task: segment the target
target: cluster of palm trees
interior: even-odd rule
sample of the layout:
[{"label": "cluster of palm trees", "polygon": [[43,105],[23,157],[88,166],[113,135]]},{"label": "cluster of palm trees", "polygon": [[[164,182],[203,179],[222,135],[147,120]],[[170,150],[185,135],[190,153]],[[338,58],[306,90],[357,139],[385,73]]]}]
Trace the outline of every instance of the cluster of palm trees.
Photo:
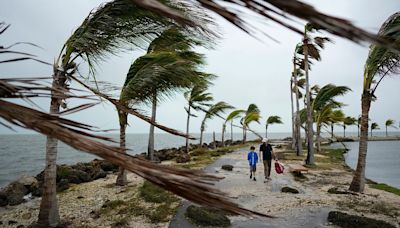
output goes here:
[{"label": "cluster of palm trees", "polygon": [[[385,122],[385,132],[386,136],[389,136],[388,132],[388,128],[390,127],[396,129],[398,128],[395,125],[395,121],[392,119],[387,119]],[[373,134],[373,130],[379,130],[380,128],[377,122],[373,122],[372,124],[371,122],[370,131],[370,135],[372,138]],[[400,124],[399,122],[399,126],[400,128]]]},{"label": "cluster of palm trees", "polygon": [[[63,46],[53,65],[53,79],[49,114],[16,105],[1,99],[0,113],[2,118],[10,123],[35,130],[47,136],[46,149],[46,164],[43,193],[39,214],[38,225],[42,227],[56,227],[60,222],[56,194],[56,169],[57,147],[59,139],[80,150],[92,153],[126,167],[156,184],[198,203],[213,205],[234,213],[247,215],[255,213],[240,207],[226,199],[222,194],[203,185],[209,180],[216,180],[208,175],[203,176],[198,172],[185,171],[183,175],[171,168],[157,166],[125,155],[125,131],[127,123],[127,113],[132,114],[168,132],[190,137],[156,123],[156,108],[158,104],[178,91],[183,91],[189,105],[185,108],[188,114],[187,133],[192,110],[200,110],[206,113],[200,130],[205,131],[206,120],[222,114],[233,107],[223,102],[219,102],[213,105],[207,91],[212,75],[199,71],[203,61],[203,56],[193,51],[194,46],[207,44],[218,36],[209,27],[214,21],[204,12],[203,8],[180,1],[113,0],[109,1],[90,13]],[[384,24],[377,37],[353,25],[345,20],[320,13],[311,6],[297,1],[272,1],[266,0],[264,5],[254,1],[234,1],[234,7],[227,7],[214,0],[205,1],[197,0],[200,6],[212,10],[243,30],[249,32],[247,21],[237,12],[236,7],[245,7],[265,19],[271,19],[292,30],[301,33],[300,31],[286,22],[288,14],[312,22],[305,27],[303,40],[296,48],[293,60],[293,68],[291,91],[296,95],[296,110],[293,120],[294,137],[297,153],[301,153],[300,131],[301,127],[301,113],[298,102],[301,97],[299,88],[305,84],[305,123],[303,127],[307,134],[307,164],[314,164],[314,134],[313,125],[316,120],[322,126],[333,122],[335,113],[341,105],[333,97],[346,93],[348,89],[330,85],[312,90],[309,84],[310,59],[320,61],[319,51],[329,39],[322,37],[311,37],[312,32],[322,29],[357,42],[365,40],[373,42],[365,67],[363,84],[359,158],[356,172],[350,190],[363,192],[365,177],[365,159],[367,151],[368,117],[370,106],[375,97],[374,93],[384,77],[399,70],[399,51],[400,31],[397,29],[400,23],[400,13],[393,14]],[[120,148],[112,147],[93,140],[94,136],[83,130],[90,130],[90,126],[67,120],[58,116],[62,109],[67,107],[66,99],[71,97],[68,93],[71,79],[76,81],[95,94],[109,101],[116,106],[120,124]],[[102,93],[98,88],[92,88],[81,82],[77,77],[80,60],[89,66],[91,77],[95,74],[96,66],[109,55],[134,48],[147,49],[147,53],[133,62],[128,72],[118,101]],[[250,127],[251,122],[260,122],[260,111],[255,104],[250,104],[247,110],[233,110],[224,120],[222,131],[224,136],[226,125],[230,120],[232,129],[234,120],[240,119],[244,142],[248,131],[254,132]],[[23,93],[39,93],[34,90],[29,90],[33,85],[22,88],[3,80],[0,85],[1,98],[24,98]],[[152,107],[152,114],[149,119],[135,108],[143,103]],[[154,128],[150,127],[149,156],[153,157],[154,145]],[[269,125],[281,122],[280,118],[272,117],[266,121],[266,136]],[[118,183],[125,184],[124,171],[121,167]],[[321,92],[334,94],[329,98],[319,95]],[[26,115],[15,115],[22,112]],[[0,34],[6,30],[1,28]],[[75,111],[83,107],[76,107]]]}]

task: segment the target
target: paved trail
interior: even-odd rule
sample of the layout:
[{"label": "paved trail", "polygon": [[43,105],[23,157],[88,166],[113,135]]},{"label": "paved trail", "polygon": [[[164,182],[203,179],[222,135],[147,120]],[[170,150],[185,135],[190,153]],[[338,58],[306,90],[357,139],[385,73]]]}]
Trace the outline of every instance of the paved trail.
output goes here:
[{"label": "paved trail", "polygon": [[[240,216],[231,216],[232,227],[269,227],[273,228],[282,227],[333,227],[327,223],[328,212],[335,206],[319,205],[318,201],[322,200],[319,194],[312,189],[306,188],[302,185],[295,182],[292,176],[285,171],[285,174],[276,174],[274,170],[271,174],[272,179],[264,183],[263,170],[262,162],[257,165],[257,181],[249,180],[249,170],[247,160],[247,151],[241,150],[223,156],[205,169],[206,173],[207,172],[226,177],[215,185],[215,187],[228,193],[233,199],[246,208],[276,216],[277,218],[272,219],[248,218]],[[186,208],[192,203],[185,201],[171,222],[169,227],[176,228],[176,227],[189,228],[198,227],[188,222],[184,215]],[[297,188],[301,194],[281,193],[280,191],[283,186],[289,186]],[[233,171],[227,171],[220,169],[223,164],[229,164],[234,166]]]}]

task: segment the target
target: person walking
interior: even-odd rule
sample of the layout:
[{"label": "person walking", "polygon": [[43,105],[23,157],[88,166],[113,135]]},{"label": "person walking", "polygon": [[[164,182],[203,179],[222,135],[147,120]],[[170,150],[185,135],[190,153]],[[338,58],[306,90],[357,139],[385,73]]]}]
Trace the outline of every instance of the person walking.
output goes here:
[{"label": "person walking", "polygon": [[260,151],[260,158],[262,158],[264,167],[264,172],[265,180],[270,180],[271,167],[272,159],[275,158],[275,155],[273,151],[272,146],[268,143],[268,139],[267,138],[263,138],[262,143],[260,146],[259,153]]},{"label": "person walking", "polygon": [[250,169],[250,179],[254,178],[253,179],[255,182],[256,180],[255,174],[256,170],[256,166],[258,161],[258,156],[256,152],[255,151],[255,147],[253,146],[250,147],[250,152],[248,154],[247,158],[249,163]]}]

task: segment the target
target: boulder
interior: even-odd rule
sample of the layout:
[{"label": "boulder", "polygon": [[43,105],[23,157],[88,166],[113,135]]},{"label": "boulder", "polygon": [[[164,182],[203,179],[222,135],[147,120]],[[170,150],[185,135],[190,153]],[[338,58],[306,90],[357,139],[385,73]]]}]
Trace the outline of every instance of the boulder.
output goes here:
[{"label": "boulder", "polygon": [[64,191],[70,187],[69,182],[67,179],[61,179],[57,184],[56,188],[58,189],[55,191],[60,192]]},{"label": "boulder", "polygon": [[155,153],[155,156],[161,161],[170,160],[174,159],[177,155],[179,153],[177,149],[163,149],[156,152],[158,153]]},{"label": "boulder", "polygon": [[28,189],[22,184],[18,182],[15,181],[11,183],[8,186],[1,190],[0,195],[2,199],[2,204],[5,204],[5,202],[10,205],[17,205],[25,201],[23,197],[28,193]]},{"label": "boulder", "polygon": [[228,164],[224,164],[226,165],[222,165],[221,169],[229,171],[232,171],[233,170],[233,166]]},{"label": "boulder", "polygon": [[0,207],[4,207],[4,206],[8,205],[8,202],[6,193],[2,191],[0,191]]},{"label": "boulder", "polygon": [[328,221],[340,227],[345,228],[361,227],[366,228],[394,228],[395,226],[391,224],[384,221],[357,215],[352,215],[345,213],[337,211],[330,211],[328,215]]},{"label": "boulder", "polygon": [[116,172],[118,171],[118,166],[108,161],[104,160],[100,160],[99,163],[101,169],[107,172],[109,171]]},{"label": "boulder", "polygon": [[298,194],[300,192],[296,189],[291,187],[285,186],[286,187],[282,187],[281,192],[288,193]]},{"label": "boulder", "polygon": [[93,180],[96,180],[101,178],[105,178],[107,175],[107,174],[103,169],[99,168],[94,168],[89,175],[91,176],[89,177]]},{"label": "boulder", "polygon": [[185,153],[179,153],[176,158],[176,162],[179,163],[185,163],[190,161],[190,155]]},{"label": "boulder", "polygon": [[346,189],[341,189],[338,187],[333,187],[329,189],[328,192],[328,193],[333,194],[345,194],[358,195],[357,193],[350,191]]},{"label": "boulder", "polygon": [[25,176],[21,176],[16,182],[17,182],[25,186],[28,190],[28,192],[32,192],[37,191],[38,187],[39,189],[39,184],[38,180],[34,177],[33,176],[29,176],[23,175]]}]

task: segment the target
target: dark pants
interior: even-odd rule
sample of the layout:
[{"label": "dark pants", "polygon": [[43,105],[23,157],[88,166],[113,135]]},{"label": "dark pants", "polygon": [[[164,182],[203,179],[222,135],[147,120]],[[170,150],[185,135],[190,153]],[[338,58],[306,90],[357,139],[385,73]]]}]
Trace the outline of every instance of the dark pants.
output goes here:
[{"label": "dark pants", "polygon": [[265,178],[270,177],[271,169],[271,165],[272,161],[271,163],[272,160],[263,160],[264,168],[264,172]]}]

